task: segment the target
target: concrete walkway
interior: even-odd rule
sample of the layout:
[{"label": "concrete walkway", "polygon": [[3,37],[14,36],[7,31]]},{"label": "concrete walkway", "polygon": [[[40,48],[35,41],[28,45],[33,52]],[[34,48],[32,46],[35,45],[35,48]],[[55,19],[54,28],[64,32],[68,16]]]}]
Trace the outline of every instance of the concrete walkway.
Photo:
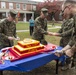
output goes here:
[{"label": "concrete walkway", "polygon": [[[47,29],[50,30],[48,29],[53,29],[62,28],[60,26],[54,26],[56,27],[51,27]],[[28,32],[30,30],[18,30],[15,32]],[[50,25],[49,24],[49,26],[50,26]]]}]

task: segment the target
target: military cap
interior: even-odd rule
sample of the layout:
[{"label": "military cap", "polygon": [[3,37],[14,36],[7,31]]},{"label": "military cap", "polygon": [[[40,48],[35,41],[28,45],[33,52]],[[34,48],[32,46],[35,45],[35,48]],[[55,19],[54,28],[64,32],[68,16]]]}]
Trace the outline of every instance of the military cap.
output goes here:
[{"label": "military cap", "polygon": [[14,10],[10,10],[9,12],[15,15],[18,13]]},{"label": "military cap", "polygon": [[44,12],[48,12],[48,9],[44,8],[42,8],[41,11]]},{"label": "military cap", "polygon": [[48,14],[48,9],[44,8],[41,9],[41,10],[46,17]]},{"label": "military cap", "polygon": [[14,10],[10,10],[9,12],[11,16],[11,17],[15,19],[15,18],[17,14],[18,13]]}]

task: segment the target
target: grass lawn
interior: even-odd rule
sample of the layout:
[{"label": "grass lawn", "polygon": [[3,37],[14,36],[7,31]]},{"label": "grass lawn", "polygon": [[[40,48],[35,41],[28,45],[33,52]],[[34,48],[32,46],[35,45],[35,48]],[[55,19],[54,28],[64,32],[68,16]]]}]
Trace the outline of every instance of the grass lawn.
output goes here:
[{"label": "grass lawn", "polygon": [[17,30],[25,30],[29,29],[29,23],[18,23],[16,26]]},{"label": "grass lawn", "polygon": [[[11,71],[4,71],[3,74],[6,75],[15,75],[13,74],[18,75],[55,75],[55,66],[56,64],[55,63],[57,62],[53,61],[48,63],[47,64],[36,69],[32,71],[25,73],[27,72],[23,72]],[[52,36],[46,35],[45,37],[48,42],[58,45],[59,43],[60,37]],[[17,30],[28,30],[29,28],[29,24],[27,23],[18,23],[17,26]],[[75,71],[76,73],[76,70],[67,70],[69,71],[66,70],[65,72],[60,70],[59,68],[59,75],[76,75]],[[25,38],[31,38],[31,36],[30,36],[28,31],[26,32],[17,32],[18,35],[21,39],[22,40]],[[47,31],[56,32],[60,29],[58,28],[56,29],[50,29]],[[57,24],[54,24],[58,26],[59,26],[58,22]],[[54,28],[52,26],[48,26],[48,28],[50,27]],[[17,44],[17,41],[15,41],[15,44]]]},{"label": "grass lawn", "polygon": [[[52,36],[46,35],[45,37],[47,41],[54,44],[59,45],[59,43],[60,37]],[[18,23],[16,26],[17,30],[28,30],[29,28],[29,23]],[[31,38],[31,36],[30,36],[28,31],[26,32],[17,32],[17,34],[20,38],[20,40],[23,40],[25,38]],[[50,29],[47,31],[56,32],[60,29]],[[48,28],[51,28],[53,26],[48,26]],[[58,22],[57,24],[55,22],[55,26],[56,25],[58,26]],[[15,44],[17,44],[17,41],[15,41]]]},{"label": "grass lawn", "polygon": [[[13,74],[18,75],[54,75],[55,71],[55,63],[57,62],[53,61],[51,62],[50,62],[42,67],[39,68],[27,73],[23,72],[19,72],[15,71],[13,72],[9,71],[5,71],[4,74],[9,75],[15,75]],[[46,35],[45,37],[48,42],[58,45],[59,43],[60,37],[52,36]],[[28,30],[29,28],[29,23],[18,23],[17,26],[17,30]],[[22,40],[25,38],[31,38],[31,36],[30,36],[28,31],[26,32],[17,32],[17,34],[20,38]],[[56,32],[60,29],[58,28],[56,29],[50,29],[47,31]],[[54,28],[52,26],[48,26],[48,28],[50,27]],[[15,41],[15,44],[17,44],[17,41]],[[62,74],[61,73],[61,75],[62,75]]]}]

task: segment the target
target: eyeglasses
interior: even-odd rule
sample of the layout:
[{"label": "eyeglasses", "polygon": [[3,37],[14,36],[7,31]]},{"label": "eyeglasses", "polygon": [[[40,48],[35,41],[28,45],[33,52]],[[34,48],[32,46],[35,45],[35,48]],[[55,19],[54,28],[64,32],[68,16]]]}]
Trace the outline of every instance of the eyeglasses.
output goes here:
[{"label": "eyeglasses", "polygon": [[63,11],[62,9],[61,11],[62,17],[66,8],[68,8],[70,11],[70,6],[69,8],[70,5],[66,6]]},{"label": "eyeglasses", "polygon": [[61,10],[63,14],[63,12],[64,12],[66,8],[70,9],[70,6],[69,8],[70,5],[67,6],[65,7],[64,10]]}]

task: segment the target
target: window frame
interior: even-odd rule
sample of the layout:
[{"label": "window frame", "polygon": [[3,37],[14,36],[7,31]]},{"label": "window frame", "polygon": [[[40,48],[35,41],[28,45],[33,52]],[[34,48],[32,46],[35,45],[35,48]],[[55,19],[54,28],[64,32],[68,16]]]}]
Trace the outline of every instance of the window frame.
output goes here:
[{"label": "window frame", "polygon": [[6,2],[1,2],[1,8],[4,8],[5,10],[6,6]]},{"label": "window frame", "polygon": [[[13,3],[9,3],[9,10],[10,9],[13,9],[14,7],[13,8],[14,4]],[[10,6],[12,6],[12,8],[10,8]],[[12,4],[13,5],[11,5],[11,4]]]},{"label": "window frame", "polygon": [[[16,7],[17,10],[20,10],[20,4],[21,3],[16,3]],[[19,8],[17,8],[18,7],[19,5]],[[18,4],[18,6],[17,5]]]}]

